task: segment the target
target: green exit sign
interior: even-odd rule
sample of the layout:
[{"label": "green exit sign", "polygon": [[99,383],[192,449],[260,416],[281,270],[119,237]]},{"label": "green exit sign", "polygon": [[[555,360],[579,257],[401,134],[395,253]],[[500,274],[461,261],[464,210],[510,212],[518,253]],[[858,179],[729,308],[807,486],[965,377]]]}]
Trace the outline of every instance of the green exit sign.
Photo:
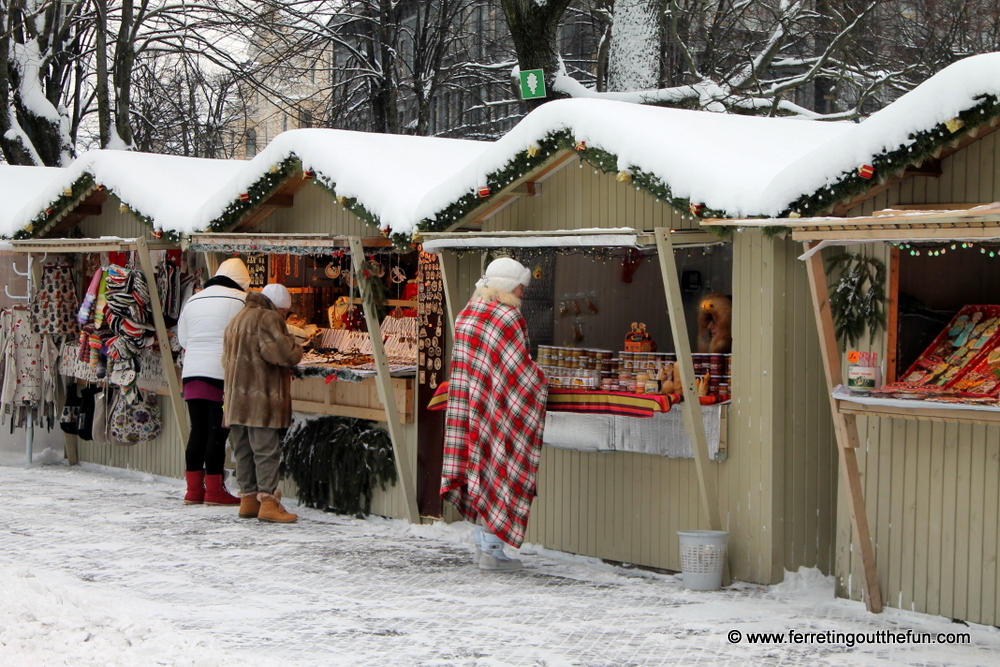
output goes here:
[{"label": "green exit sign", "polygon": [[544,79],[544,73],[542,69],[537,69],[533,70],[520,71],[520,78],[521,96],[523,100],[542,98],[546,97],[546,91]]}]

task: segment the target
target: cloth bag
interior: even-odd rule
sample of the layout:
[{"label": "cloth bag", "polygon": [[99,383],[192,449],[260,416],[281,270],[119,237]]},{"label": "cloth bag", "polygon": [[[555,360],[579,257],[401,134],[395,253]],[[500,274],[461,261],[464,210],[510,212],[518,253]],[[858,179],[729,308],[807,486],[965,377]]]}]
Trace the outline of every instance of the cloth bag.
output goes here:
[{"label": "cloth bag", "polygon": [[108,434],[115,444],[130,445],[155,439],[162,430],[161,411],[155,393],[136,390],[127,392],[118,391],[108,417]]}]

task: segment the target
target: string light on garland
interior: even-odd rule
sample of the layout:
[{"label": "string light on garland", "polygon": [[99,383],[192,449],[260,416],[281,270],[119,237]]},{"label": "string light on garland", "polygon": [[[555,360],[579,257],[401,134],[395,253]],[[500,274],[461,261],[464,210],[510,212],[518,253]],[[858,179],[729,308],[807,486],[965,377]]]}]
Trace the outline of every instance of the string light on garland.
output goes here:
[{"label": "string light on garland", "polygon": [[947,254],[949,250],[955,251],[979,249],[979,253],[991,257],[1000,256],[1000,241],[987,243],[957,242],[936,244],[904,242],[893,244],[896,248],[913,256],[939,257]]}]

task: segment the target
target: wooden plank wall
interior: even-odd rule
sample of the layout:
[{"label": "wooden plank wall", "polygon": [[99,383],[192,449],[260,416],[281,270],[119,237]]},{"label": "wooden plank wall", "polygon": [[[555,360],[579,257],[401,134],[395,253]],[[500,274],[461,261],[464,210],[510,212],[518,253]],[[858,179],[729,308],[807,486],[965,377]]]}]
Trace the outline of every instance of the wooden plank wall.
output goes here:
[{"label": "wooden plank wall", "polygon": [[379,233],[373,226],[369,225],[342,206],[336,203],[335,199],[319,185],[310,183],[294,194],[294,207],[276,209],[257,226],[253,231],[260,233],[314,233],[367,236],[375,236]]},{"label": "wooden plank wall", "polygon": [[696,229],[700,227],[696,220],[661,202],[648,193],[632,185],[617,182],[614,175],[595,171],[590,165],[576,157],[540,183],[540,196],[519,199],[498,212],[485,223],[484,230],[543,230],[630,226],[645,230],[663,227],[674,229]]},{"label": "wooden plank wall", "polygon": [[[1000,551],[1000,427],[884,418],[858,420],[863,443],[857,454],[865,491],[866,505],[874,539],[880,590],[887,606],[996,626],[1000,617],[1000,575],[997,556]],[[982,203],[1000,200],[1000,137],[992,133],[942,161],[942,176],[910,178],[851,211],[850,215],[863,215],[899,203]],[[839,595],[860,601],[860,567],[854,555],[849,515],[841,493],[838,514],[836,571]],[[873,348],[884,354],[884,343],[880,338]],[[869,246],[870,251],[888,254],[887,249]]]}]

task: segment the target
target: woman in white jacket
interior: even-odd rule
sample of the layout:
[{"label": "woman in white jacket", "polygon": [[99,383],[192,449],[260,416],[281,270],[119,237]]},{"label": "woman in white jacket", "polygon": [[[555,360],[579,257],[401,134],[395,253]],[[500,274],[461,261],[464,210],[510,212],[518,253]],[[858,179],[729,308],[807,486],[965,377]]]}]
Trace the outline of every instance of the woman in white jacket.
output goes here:
[{"label": "woman in white jacket", "polygon": [[224,459],[229,429],[223,427],[223,404],[224,372],[222,364],[223,334],[231,319],[243,309],[250,278],[246,265],[237,257],[223,262],[202,290],[187,300],[178,322],[178,341],[185,351],[182,373],[184,395],[190,417],[191,429],[185,455],[187,490],[184,500],[185,504],[238,505],[240,500],[228,493],[224,484]]}]

